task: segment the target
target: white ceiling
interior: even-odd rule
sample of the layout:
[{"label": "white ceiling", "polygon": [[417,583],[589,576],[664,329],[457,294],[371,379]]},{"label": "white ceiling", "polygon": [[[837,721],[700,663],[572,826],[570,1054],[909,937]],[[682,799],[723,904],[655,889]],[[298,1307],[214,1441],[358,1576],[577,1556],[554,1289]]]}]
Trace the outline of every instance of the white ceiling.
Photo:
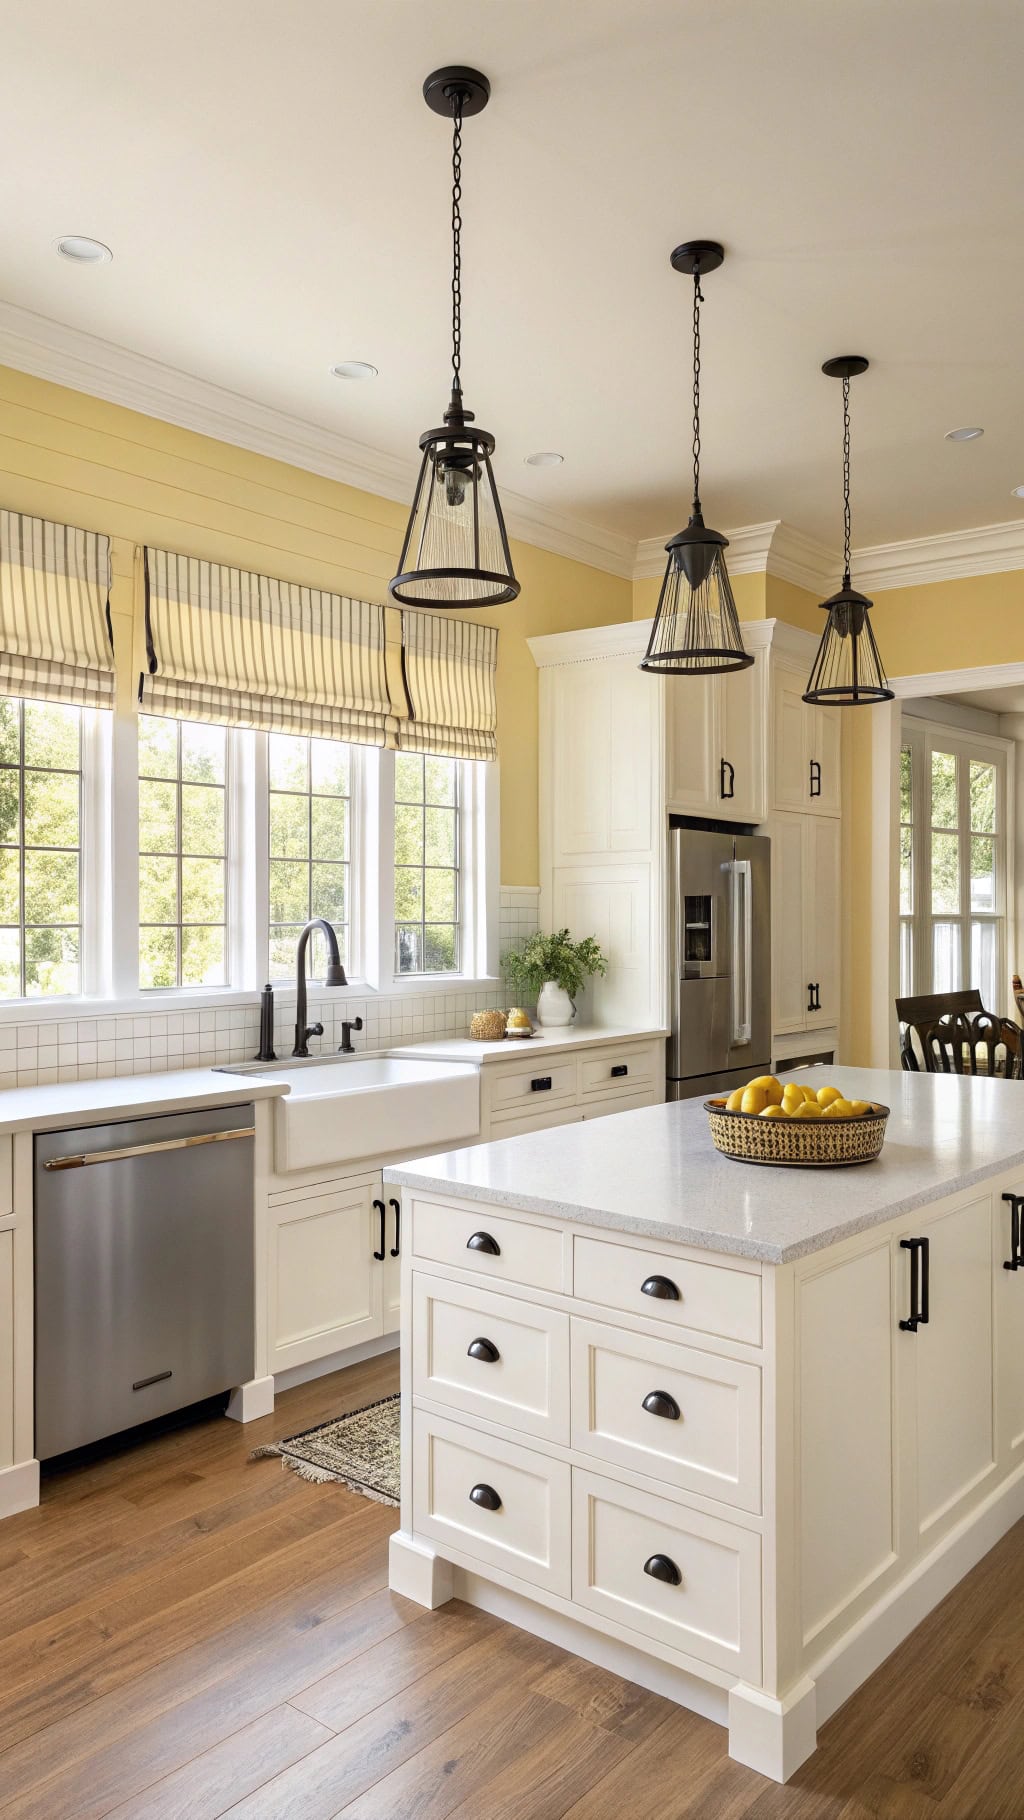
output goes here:
[{"label": "white ceiling", "polygon": [[[498,439],[498,480],[521,495],[633,539],[677,529],[688,501],[689,282],[671,273],[667,254],[683,237],[720,237],[728,260],[704,285],[704,496],[708,521],[727,527],[781,517],[834,547],[840,534],[840,392],[818,369],[829,354],[864,351],[873,368],[853,386],[855,543],[883,542],[1024,517],[1010,489],[1024,482],[1023,6],[1008,0],[511,0],[466,6],[430,0],[92,0],[3,7],[2,297],[391,455],[407,455],[444,406],[448,379],[448,128],[420,100],[422,77],[449,60],[479,64],[493,80],[490,108],[465,126],[464,374],[467,402]],[[51,243],[63,232],[92,234],[113,246],[113,264],[80,270],[55,257]],[[381,376],[368,384],[338,383],[327,371],[340,358],[370,359]],[[564,451],[562,469],[532,470],[523,458],[538,447]],[[982,441],[953,446],[942,432],[967,422],[985,425]]]}]

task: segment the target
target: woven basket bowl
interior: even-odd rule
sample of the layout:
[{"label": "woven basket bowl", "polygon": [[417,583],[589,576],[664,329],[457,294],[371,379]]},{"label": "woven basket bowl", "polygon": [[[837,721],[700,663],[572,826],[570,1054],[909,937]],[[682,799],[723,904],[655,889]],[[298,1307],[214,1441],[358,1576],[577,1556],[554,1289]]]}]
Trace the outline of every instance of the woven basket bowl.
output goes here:
[{"label": "woven basket bowl", "polygon": [[726,1111],[720,1102],[705,1101],[713,1143],[718,1150],[734,1159],[755,1164],[807,1167],[839,1167],[871,1162],[882,1150],[889,1107],[876,1106],[872,1112],[848,1119],[767,1119],[755,1114]]}]

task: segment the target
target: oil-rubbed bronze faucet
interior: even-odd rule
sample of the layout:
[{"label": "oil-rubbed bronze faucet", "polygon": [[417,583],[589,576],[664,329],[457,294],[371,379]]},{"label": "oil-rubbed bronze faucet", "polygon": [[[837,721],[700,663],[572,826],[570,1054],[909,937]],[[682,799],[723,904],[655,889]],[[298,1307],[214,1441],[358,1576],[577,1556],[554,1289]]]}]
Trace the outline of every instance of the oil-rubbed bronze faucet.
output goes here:
[{"label": "oil-rubbed bronze faucet", "polygon": [[323,932],[328,948],[328,962],[324,983],[326,987],[346,986],[348,981],[341,959],[336,933],[330,922],[320,916],[310,920],[301,932],[297,947],[297,985],[295,1039],[293,1057],[307,1058],[309,1054],[308,1040],[311,1035],[323,1035],[323,1026],[319,1023],[307,1026],[306,952],[311,935],[318,929]]}]

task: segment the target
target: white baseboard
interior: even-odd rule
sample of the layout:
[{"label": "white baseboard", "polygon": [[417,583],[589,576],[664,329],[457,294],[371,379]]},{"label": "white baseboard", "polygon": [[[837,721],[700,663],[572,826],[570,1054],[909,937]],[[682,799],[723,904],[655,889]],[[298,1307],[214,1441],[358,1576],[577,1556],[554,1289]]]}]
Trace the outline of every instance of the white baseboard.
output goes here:
[{"label": "white baseboard", "polygon": [[274,1376],[275,1391],[279,1394],[283,1391],[396,1349],[399,1345],[401,1335],[396,1331],[360,1344],[318,1360],[291,1367]]},{"label": "white baseboard", "polygon": [[0,1520],[39,1505],[40,1499],[40,1470],[38,1460],[32,1459],[0,1470]]}]

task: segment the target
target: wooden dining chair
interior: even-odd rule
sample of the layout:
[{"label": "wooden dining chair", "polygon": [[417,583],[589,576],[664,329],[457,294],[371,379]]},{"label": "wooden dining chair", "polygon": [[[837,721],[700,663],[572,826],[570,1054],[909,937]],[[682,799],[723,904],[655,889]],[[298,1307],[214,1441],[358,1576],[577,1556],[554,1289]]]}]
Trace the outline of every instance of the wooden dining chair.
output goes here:
[{"label": "wooden dining chair", "polygon": [[1024,1073],[1024,1034],[1020,1026],[984,1009],[978,990],[972,989],[960,992],[917,996],[897,999],[896,1009],[901,1028],[900,1049],[902,1068],[910,1072],[951,1073],[1020,1079]]}]

